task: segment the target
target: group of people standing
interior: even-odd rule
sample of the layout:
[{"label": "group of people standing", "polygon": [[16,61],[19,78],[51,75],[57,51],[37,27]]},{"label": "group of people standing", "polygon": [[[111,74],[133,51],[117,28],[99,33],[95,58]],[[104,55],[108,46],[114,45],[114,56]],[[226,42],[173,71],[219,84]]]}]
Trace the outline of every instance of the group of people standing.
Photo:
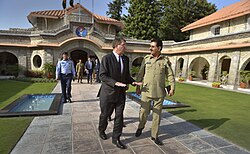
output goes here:
[{"label": "group of people standing", "polygon": [[93,79],[95,79],[95,81],[99,83],[101,82],[99,78],[99,74],[100,64],[97,58],[94,63],[91,59],[92,58],[88,58],[88,59],[85,63],[84,65],[84,62],[83,64],[81,59],[79,60],[76,66],[76,70],[78,83],[83,83],[82,81],[84,73],[84,71],[87,75],[87,83],[93,84],[92,83]]},{"label": "group of people standing", "polygon": [[[113,111],[115,111],[114,126],[113,128],[112,143],[121,149],[125,149],[126,147],[120,140],[124,124],[124,119],[123,112],[125,107],[126,93],[129,84],[136,86],[136,93],[141,95],[141,99],[142,101],[139,113],[139,124],[137,129],[135,132],[135,137],[139,137],[142,133],[147,121],[147,118],[150,112],[151,106],[151,102],[153,102],[153,116],[151,134],[151,139],[158,145],[163,145],[158,136],[162,107],[165,96],[173,96],[175,91],[175,83],[174,76],[169,59],[161,54],[163,44],[161,40],[157,39],[152,39],[149,48],[150,54],[144,57],[138,74],[136,79],[133,79],[130,74],[129,63],[129,58],[124,55],[126,48],[126,40],[122,38],[118,37],[113,40],[113,51],[102,58],[101,63],[98,67],[97,78],[102,82],[98,95],[100,98],[100,106],[101,112],[99,118],[99,127],[98,125],[99,136],[102,140],[106,140],[108,138],[105,132],[108,124],[108,120]],[[58,62],[56,72],[57,80],[60,75],[61,80],[63,100],[65,101],[71,97],[70,91],[71,91],[71,79],[75,77],[75,73],[73,62],[67,58],[67,53],[64,53],[62,60]],[[84,69],[88,75],[88,82],[92,83],[92,74],[94,67],[97,63],[92,63],[90,57],[84,66],[80,59],[77,65],[78,82],[82,81],[81,72],[82,74]],[[166,78],[170,86],[170,90],[167,94],[165,90]],[[67,86],[63,85],[67,83]],[[66,86],[67,88],[67,94],[66,91]]]},{"label": "group of people standing", "polygon": [[83,65],[81,58],[78,62],[75,70],[74,63],[69,57],[68,53],[66,52],[65,51],[62,55],[62,59],[59,61],[58,62],[56,66],[56,80],[61,80],[62,100],[63,103],[70,102],[71,104],[71,82],[77,78],[78,82],[83,83],[82,81],[84,72],[86,72],[87,76],[87,82],[91,84],[92,84],[93,76],[92,78],[93,75],[96,81],[96,82],[100,83],[99,74],[100,64],[98,60],[99,59],[95,59],[95,62],[91,61],[91,58],[87,58],[89,59]]}]

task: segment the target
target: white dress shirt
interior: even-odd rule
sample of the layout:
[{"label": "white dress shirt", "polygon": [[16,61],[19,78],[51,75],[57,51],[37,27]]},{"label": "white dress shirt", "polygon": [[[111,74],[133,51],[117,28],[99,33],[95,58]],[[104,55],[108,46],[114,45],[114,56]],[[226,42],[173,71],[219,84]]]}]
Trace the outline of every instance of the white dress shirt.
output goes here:
[{"label": "white dress shirt", "polygon": [[120,56],[121,68],[121,74],[122,74],[124,67],[122,57],[117,54],[117,53],[113,51],[113,53],[115,56],[117,60],[117,62],[119,62],[119,58]]}]

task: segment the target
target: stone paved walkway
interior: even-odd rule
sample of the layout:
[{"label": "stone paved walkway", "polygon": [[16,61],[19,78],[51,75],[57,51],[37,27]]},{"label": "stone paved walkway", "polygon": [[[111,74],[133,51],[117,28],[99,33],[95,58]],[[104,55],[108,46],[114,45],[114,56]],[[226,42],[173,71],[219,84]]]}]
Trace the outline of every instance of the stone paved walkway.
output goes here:
[{"label": "stone paved walkway", "polygon": [[[110,121],[106,132],[109,139],[104,141],[99,138],[97,129],[99,116],[100,112],[98,99],[95,97],[101,84],[95,84],[91,85],[72,83],[73,88],[72,92],[73,98],[73,104],[68,103],[64,104],[62,115],[37,117],[33,121],[25,133],[11,153],[14,154],[87,154],[91,153],[96,154],[114,154],[118,153],[125,154],[160,154],[164,153],[169,154],[186,154],[190,153],[209,154],[250,154],[249,152],[225,140],[199,128],[192,124],[171,114],[163,111],[160,129],[160,139],[164,142],[164,146],[159,146],[150,140],[150,129],[152,117],[150,116],[147,124],[141,137],[137,138],[134,136],[138,123],[138,117],[139,105],[131,100],[127,98],[125,112],[125,122],[126,126],[123,131],[123,135],[121,139],[127,146],[127,150],[121,150],[114,146],[111,142],[112,131],[113,123]],[[53,92],[60,92],[60,85],[58,84]]]}]

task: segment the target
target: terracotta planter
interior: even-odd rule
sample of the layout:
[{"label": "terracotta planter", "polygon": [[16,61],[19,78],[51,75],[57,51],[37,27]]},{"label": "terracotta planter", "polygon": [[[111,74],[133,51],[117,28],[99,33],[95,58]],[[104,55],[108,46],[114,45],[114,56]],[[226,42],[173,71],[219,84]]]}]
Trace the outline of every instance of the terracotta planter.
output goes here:
[{"label": "terracotta planter", "polygon": [[53,74],[51,73],[47,73],[47,78],[49,79],[53,78]]},{"label": "terracotta planter", "polygon": [[240,83],[240,88],[247,88],[247,83],[241,82]]},{"label": "terracotta planter", "polygon": [[216,88],[220,88],[220,85],[212,85],[212,87]]},{"label": "terracotta planter", "polygon": [[193,77],[191,76],[190,76],[187,78],[191,81],[193,81]]}]

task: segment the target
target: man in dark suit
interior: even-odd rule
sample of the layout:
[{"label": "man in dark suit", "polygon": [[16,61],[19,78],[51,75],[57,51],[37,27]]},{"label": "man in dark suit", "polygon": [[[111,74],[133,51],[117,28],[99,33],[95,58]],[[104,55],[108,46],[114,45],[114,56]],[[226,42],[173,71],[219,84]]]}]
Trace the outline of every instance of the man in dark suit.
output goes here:
[{"label": "man in dark suit", "polygon": [[119,148],[124,149],[127,147],[120,141],[120,137],[122,133],[123,125],[123,111],[125,106],[125,102],[126,96],[125,97],[126,89],[127,84],[138,85],[142,84],[134,81],[134,79],[130,76],[129,69],[129,58],[123,54],[125,50],[126,46],[126,41],[122,38],[116,38],[113,42],[113,52],[103,57],[101,62],[99,76],[102,83],[100,90],[100,104],[101,112],[99,120],[99,135],[101,139],[106,140],[107,138],[105,131],[107,127],[108,123],[108,117],[114,107],[115,111],[114,127],[113,130],[112,143],[116,145]]},{"label": "man in dark suit", "polygon": [[91,85],[92,83],[92,77],[94,66],[94,64],[92,60],[91,62],[91,58],[87,58],[89,59],[85,62],[85,69],[87,76],[87,81],[89,84],[89,81]]}]

